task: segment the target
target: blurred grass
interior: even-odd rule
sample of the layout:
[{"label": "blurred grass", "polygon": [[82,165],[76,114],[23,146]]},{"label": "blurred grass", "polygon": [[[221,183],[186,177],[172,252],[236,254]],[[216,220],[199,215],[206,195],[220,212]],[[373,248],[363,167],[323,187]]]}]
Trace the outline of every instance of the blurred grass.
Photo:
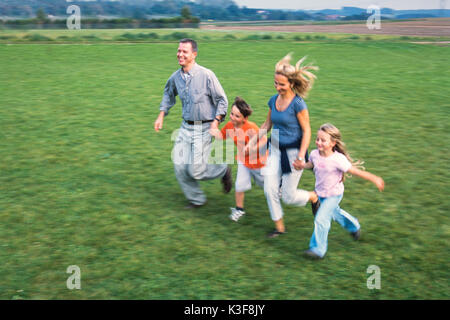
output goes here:
[{"label": "blurred grass", "polygon": [[276,41],[283,40],[317,42],[353,42],[356,40],[372,41],[370,40],[397,42],[428,41],[449,41],[450,37],[443,36],[439,37],[435,36],[406,36],[392,35],[372,34],[369,30],[367,35],[359,35],[340,33],[316,33],[280,32],[257,31],[241,30],[241,31],[197,29],[184,28],[182,29],[92,29],[70,30],[65,29],[45,30],[18,30],[0,29],[0,43],[97,43],[102,42],[107,43],[134,42],[132,43],[153,42],[170,42],[179,40],[180,38],[191,37],[203,42],[244,41]]},{"label": "blurred grass", "polygon": [[[259,42],[215,41],[200,43],[198,63],[215,71],[231,101],[238,94],[249,102],[255,110],[251,120],[261,125],[267,114],[267,101],[275,92],[272,85],[274,64],[288,52],[293,51],[296,59],[308,54],[308,61],[320,66],[316,84],[307,101],[314,135],[320,123],[331,122],[339,127],[353,156],[365,160],[366,169],[385,178],[386,190],[381,194],[365,180],[348,178],[342,207],[360,220],[363,233],[362,240],[356,244],[335,222],[331,228],[327,258],[317,262],[306,260],[301,253],[307,248],[313,225],[310,207],[302,208],[285,207],[285,221],[290,233],[276,240],[267,240],[263,235],[273,227],[262,190],[255,188],[246,195],[247,216],[237,224],[228,220],[229,209],[234,203],[233,194],[224,195],[218,180],[201,182],[210,204],[196,211],[184,211],[185,199],[176,181],[170,157],[172,145],[171,134],[180,125],[181,107],[179,101],[166,119],[164,130],[157,134],[152,129],[166,80],[176,68],[176,42],[111,45],[100,43],[89,45],[0,45],[0,149],[2,153],[0,164],[0,299],[448,299],[449,190],[448,140],[449,48],[385,41],[354,41],[350,43],[304,43],[274,38]],[[366,286],[368,265],[378,265],[381,269],[381,290],[369,290]],[[81,269],[81,290],[67,290],[68,265],[78,265]],[[314,184],[312,172],[305,172],[299,186],[310,190]],[[52,39],[68,33],[60,30],[41,34]],[[101,31],[81,33],[105,38]],[[122,30],[109,36],[114,37],[135,31]],[[200,38],[209,32],[198,31]],[[174,32],[164,30],[159,36]]]}]

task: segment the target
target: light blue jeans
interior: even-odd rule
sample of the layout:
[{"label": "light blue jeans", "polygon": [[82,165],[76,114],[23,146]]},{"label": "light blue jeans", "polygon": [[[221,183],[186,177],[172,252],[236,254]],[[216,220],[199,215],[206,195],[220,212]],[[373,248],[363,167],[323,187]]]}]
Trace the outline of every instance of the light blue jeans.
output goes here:
[{"label": "light blue jeans", "polygon": [[212,138],[209,132],[211,123],[207,123],[190,125],[185,122],[183,122],[178,132],[172,152],[172,160],[174,164],[175,174],[181,188],[189,202],[196,205],[202,205],[206,203],[206,196],[200,187],[198,181],[204,181],[223,177],[227,170],[227,163],[217,164],[209,164],[209,158],[211,153],[212,143]]},{"label": "light blue jeans", "polygon": [[320,206],[314,221],[314,231],[310,240],[309,247],[310,250],[322,257],[326,254],[328,241],[328,234],[331,227],[331,222],[332,220],[336,221],[345,229],[349,232],[355,232],[360,229],[360,225],[357,219],[339,207],[339,203],[340,203],[344,195],[334,196],[325,198],[319,197],[320,202]]}]

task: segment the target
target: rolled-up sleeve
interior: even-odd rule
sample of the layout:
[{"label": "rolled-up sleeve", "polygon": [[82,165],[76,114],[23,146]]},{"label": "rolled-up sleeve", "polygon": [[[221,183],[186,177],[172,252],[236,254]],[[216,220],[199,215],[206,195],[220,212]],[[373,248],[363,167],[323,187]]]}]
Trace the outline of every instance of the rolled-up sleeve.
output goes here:
[{"label": "rolled-up sleeve", "polygon": [[228,101],[225,93],[219,81],[213,72],[209,73],[208,82],[209,94],[211,97],[213,102],[216,107],[216,112],[215,116],[221,115],[225,116],[227,114],[228,106]]},{"label": "rolled-up sleeve", "polygon": [[167,115],[169,111],[169,109],[175,105],[177,92],[174,79],[173,80],[173,76],[171,76],[168,80],[165,86],[164,91],[163,97],[160,106],[160,111],[164,111],[165,115]]}]

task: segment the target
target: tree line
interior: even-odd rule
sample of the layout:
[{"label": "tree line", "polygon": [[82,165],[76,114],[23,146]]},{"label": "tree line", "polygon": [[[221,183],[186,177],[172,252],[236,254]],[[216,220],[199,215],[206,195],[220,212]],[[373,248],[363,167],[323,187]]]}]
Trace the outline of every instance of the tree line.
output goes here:
[{"label": "tree line", "polygon": [[188,8],[192,16],[204,20],[218,20],[222,21],[241,20],[300,20],[313,19],[313,16],[303,11],[263,10],[237,6],[235,2],[231,0],[202,0],[194,2],[182,0],[168,0],[164,1],[146,0],[129,0],[115,1],[101,0],[86,2],[82,0],[73,0],[69,3],[65,0],[24,0],[20,1],[12,0],[2,0],[0,3],[0,16],[24,18],[36,18],[40,9],[47,15],[56,16],[67,16],[66,10],[69,4],[77,4],[81,9],[82,15],[90,17],[103,16],[112,16],[116,18],[130,18],[140,20],[151,19],[157,16],[164,16],[168,17],[178,15],[183,8]]}]

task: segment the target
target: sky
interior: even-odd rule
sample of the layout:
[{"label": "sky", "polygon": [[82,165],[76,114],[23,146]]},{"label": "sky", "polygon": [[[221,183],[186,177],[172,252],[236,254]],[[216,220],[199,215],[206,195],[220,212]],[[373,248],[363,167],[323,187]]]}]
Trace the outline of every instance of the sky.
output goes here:
[{"label": "sky", "polygon": [[[238,6],[246,6],[250,8],[279,9],[301,9],[305,10],[328,9],[339,9],[343,6],[350,6],[363,8],[367,8],[371,5],[376,5],[382,8],[388,8],[400,10],[421,9],[441,9],[441,0],[234,0]],[[449,9],[450,7],[450,0],[444,1],[444,8]]]}]

